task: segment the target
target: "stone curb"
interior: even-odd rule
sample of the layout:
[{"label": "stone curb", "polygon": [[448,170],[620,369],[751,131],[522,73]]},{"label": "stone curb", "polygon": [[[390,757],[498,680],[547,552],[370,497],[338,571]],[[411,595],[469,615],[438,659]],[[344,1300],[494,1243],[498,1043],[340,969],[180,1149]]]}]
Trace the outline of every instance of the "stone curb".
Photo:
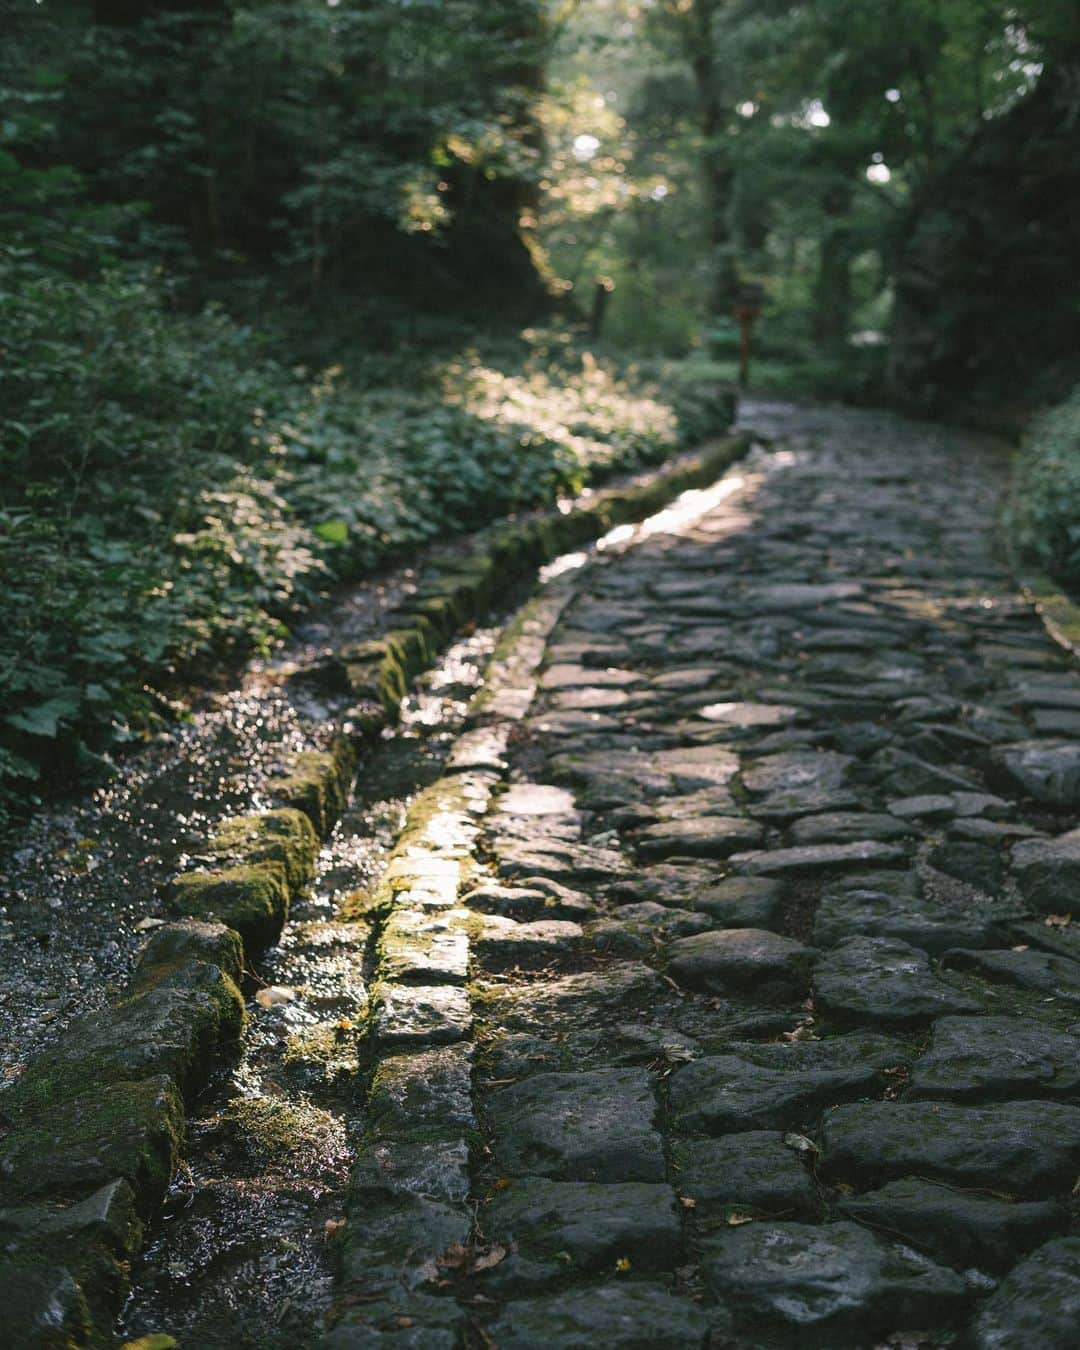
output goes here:
[{"label": "stone curb", "polygon": [[[371,913],[378,925],[376,974],[370,996],[367,1029],[366,1129],[350,1179],[340,1253],[336,1322],[323,1342],[327,1350],[359,1350],[392,1335],[396,1342],[445,1350],[457,1345],[464,1316],[454,1300],[433,1294],[448,1255],[466,1252],[472,1234],[471,1161],[483,1142],[473,1103],[472,1002],[469,989],[470,947],[484,920],[460,896],[479,869],[474,847],[493,792],[507,771],[504,753],[513,723],[525,716],[546,640],[569,596],[556,584],[522,606],[498,645],[447,765],[447,773],[416,799],[373,899]],[[523,684],[525,694],[508,699],[509,690]]]},{"label": "stone curb", "polygon": [[[410,679],[431,665],[459,628],[480,616],[512,584],[561,553],[659,509],[675,495],[711,483],[750,446],[749,436],[733,436],[639,485],[603,492],[582,506],[489,530],[468,558],[445,558],[397,615],[383,640],[344,648],[338,655],[358,703],[329,749],[298,754],[291,771],[269,784],[279,808],[226,820],[208,841],[207,854],[220,865],[182,873],[171,884],[168,904],[178,918],[153,932],[131,985],[119,1002],[68,1029],[62,1046],[40,1057],[2,1097],[0,1173],[0,1290],[12,1343],[27,1347],[112,1346],[114,1319],[126,1293],[129,1264],[142,1245],[143,1225],[161,1204],[180,1155],[186,1107],[245,1024],[242,973],[256,953],[278,939],[293,898],[312,877],[319,848],[346,804],[361,747],[395,719]],[[469,1235],[467,1151],[477,1136],[475,1123],[396,1119],[393,1103],[409,1101],[410,1061],[435,1053],[450,1082],[468,1086],[470,1016],[466,980],[471,916],[456,903],[471,868],[476,824],[500,775],[499,724],[523,715],[526,705],[500,706],[499,690],[509,698],[531,653],[536,664],[563,602],[549,595],[525,607],[493,658],[489,699],[478,702],[472,719],[482,739],[463,737],[447,775],[416,800],[372,908],[380,925],[379,975],[370,1005],[369,1026],[377,1060],[371,1075],[371,1100],[387,1102],[386,1123],[369,1141],[372,1147],[408,1156],[410,1172],[427,1148],[457,1161],[443,1180],[447,1200],[417,1205],[409,1242],[423,1232],[436,1255]],[[377,1185],[359,1166],[350,1187],[350,1207],[370,1208],[374,1191],[399,1199],[388,1160],[380,1155]],[[343,1245],[348,1266],[351,1232]]]}]

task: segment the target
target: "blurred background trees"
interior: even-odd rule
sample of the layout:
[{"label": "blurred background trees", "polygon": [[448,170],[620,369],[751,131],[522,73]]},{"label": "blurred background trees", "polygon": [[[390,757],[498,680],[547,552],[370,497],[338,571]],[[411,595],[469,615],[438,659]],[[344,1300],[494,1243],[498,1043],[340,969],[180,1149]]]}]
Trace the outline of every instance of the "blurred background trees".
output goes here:
[{"label": "blurred background trees", "polygon": [[[903,404],[964,417],[1055,402],[1080,378],[1080,8],[1071,0],[345,0],[0,0],[0,825],[6,802],[149,731],[193,661],[270,646],[322,588],[436,536],[580,487],[592,476],[650,462],[716,429],[738,349],[732,299],[748,283],[764,295],[752,375],[757,389]],[[1062,447],[1080,441],[1075,398],[1046,432],[1047,460],[1031,470],[1025,536],[1053,566],[1080,521],[1080,492],[1057,493]]]}]

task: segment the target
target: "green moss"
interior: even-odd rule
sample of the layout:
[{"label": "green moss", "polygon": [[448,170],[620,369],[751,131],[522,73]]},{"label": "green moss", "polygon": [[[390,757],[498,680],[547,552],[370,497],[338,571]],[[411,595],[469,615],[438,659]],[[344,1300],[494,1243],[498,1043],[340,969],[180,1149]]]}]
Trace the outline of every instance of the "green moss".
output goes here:
[{"label": "green moss", "polygon": [[277,863],[263,863],[208,872],[186,873],[176,878],[172,887],[171,905],[175,911],[193,918],[219,921],[234,929],[240,934],[247,952],[259,950],[276,942],[288,914],[289,892],[283,868]]},{"label": "green moss", "polygon": [[307,816],[318,836],[324,839],[346,807],[357,758],[355,749],[347,737],[337,737],[329,751],[303,751],[295,757],[292,773],[271,782],[270,787],[276,797],[289,807],[297,809]]},{"label": "green moss", "polygon": [[164,1075],[137,1082],[121,1082],[93,1088],[58,1104],[24,1104],[5,1096],[5,1107],[15,1123],[2,1144],[3,1169],[0,1184],[0,1203],[17,1205],[44,1195],[54,1199],[80,1198],[119,1177],[131,1184],[140,1216],[151,1214],[163,1196],[178,1159],[184,1124],[182,1104],[174,1083]]},{"label": "green moss", "polygon": [[153,932],[143,948],[136,973],[136,982],[156,979],[153,967],[172,967],[179,963],[195,960],[217,965],[236,985],[241,982],[243,971],[243,948],[240,934],[223,924],[189,919],[167,924]]},{"label": "green moss", "polygon": [[277,863],[283,870],[290,891],[296,891],[310,879],[319,850],[319,842],[311,822],[302,811],[286,807],[260,814],[232,818],[220,826],[209,842],[209,852],[219,858],[250,864]]}]

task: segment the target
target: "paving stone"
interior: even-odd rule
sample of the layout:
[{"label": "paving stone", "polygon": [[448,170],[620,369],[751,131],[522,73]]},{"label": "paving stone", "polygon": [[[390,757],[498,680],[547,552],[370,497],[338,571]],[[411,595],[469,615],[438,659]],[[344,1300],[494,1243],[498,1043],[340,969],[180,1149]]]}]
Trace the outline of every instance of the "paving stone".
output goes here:
[{"label": "paving stone", "polygon": [[939,1102],[883,1102],[839,1106],[823,1116],[821,1165],[827,1178],[868,1189],[909,1174],[965,1188],[980,1189],[1034,1199],[1069,1194],[1080,1166],[1080,1108],[1055,1102],[1025,1101],[980,1106]]},{"label": "paving stone", "polygon": [[1062,806],[1080,805],[1080,744],[1073,740],[1057,740],[1048,738],[1018,742],[995,748],[992,757],[994,764],[1014,788],[1040,802]]},{"label": "paving stone", "polygon": [[386,1047],[422,1042],[441,1043],[463,1040],[470,1034],[472,1019],[469,997],[464,989],[451,985],[438,986],[382,985],[377,993],[372,1020],[372,1034],[377,1044]]},{"label": "paving stone", "polygon": [[573,1181],[663,1181],[665,1169],[661,1138],[655,1127],[656,1103],[649,1074],[638,1069],[608,1069],[576,1073],[542,1074],[496,1092],[487,1107],[495,1132],[494,1150],[498,1166],[511,1175],[536,1175]]},{"label": "paving stone", "polygon": [[523,841],[512,841],[499,851],[499,875],[505,878],[529,878],[537,873],[569,885],[605,880],[619,873],[626,865],[622,855],[614,850],[550,839],[538,839],[531,845]]},{"label": "paving stone", "polygon": [[804,997],[809,986],[809,971],[814,959],[814,951],[793,940],[766,930],[739,928],[715,930],[679,939],[669,944],[666,952],[669,974],[682,986],[708,993],[725,994],[751,991],[756,999],[765,1002],[782,1002]]},{"label": "paving stone", "polygon": [[1077,1327],[1080,1323],[1080,1237],[1073,1236],[1049,1242],[1016,1267],[984,1304],[974,1322],[972,1340],[975,1350],[1013,1350],[1021,1345],[1027,1350],[1072,1350],[1076,1343]]},{"label": "paving stone", "polygon": [[1080,1004],[1080,963],[1065,956],[1043,951],[981,951],[957,949],[946,953],[942,962],[947,967],[975,974],[990,982],[1010,985],[1070,1004]]},{"label": "paving stone", "polygon": [[869,865],[899,864],[905,860],[904,850],[896,845],[870,841],[861,841],[852,843],[819,845],[734,854],[730,861],[742,872],[749,875],[780,876],[813,874]]},{"label": "paving stone", "polygon": [[819,947],[832,947],[848,939],[861,936],[897,939],[937,956],[955,946],[976,948],[1002,945],[1005,929],[990,906],[980,907],[970,900],[965,905],[941,903],[893,888],[876,884],[845,887],[829,887],[823,893],[814,917],[813,940]]},{"label": "paving stone", "polygon": [[799,709],[779,704],[722,701],[709,703],[696,708],[695,716],[720,727],[734,731],[750,731],[781,726],[794,721],[799,715]]},{"label": "paving stone", "polygon": [[661,997],[663,986],[659,975],[641,962],[610,963],[600,970],[585,971],[531,984],[494,988],[485,999],[485,1016],[508,1031],[520,1031],[547,1036],[586,1027],[598,1033],[605,1027],[652,1008]]},{"label": "paving stone", "polygon": [[584,941],[584,931],[578,923],[561,920],[541,920],[533,922],[519,922],[506,917],[486,916],[473,943],[476,958],[487,970],[535,969],[574,959],[580,955]]},{"label": "paving stone", "polygon": [[695,894],[692,901],[693,908],[707,915],[717,924],[727,929],[742,928],[768,929],[779,926],[781,921],[784,891],[783,883],[771,878],[757,877],[732,877],[708,885]]},{"label": "paving stone", "polygon": [[780,1044],[732,1043],[724,1054],[706,1056],[677,1070],[668,1078],[671,1108],[676,1129],[683,1133],[725,1134],[743,1131],[802,1127],[815,1121],[822,1110],[839,1102],[877,1096],[891,1080],[889,1070],[898,1071],[911,1062],[912,1052],[900,1043],[880,1035],[856,1033],[820,1041],[800,1041]]},{"label": "paving stone", "polygon": [[705,1243],[703,1266],[708,1283],[717,1297],[729,1304],[739,1323],[755,1330],[768,1323],[819,1344],[824,1336],[830,1346],[860,1344],[866,1335],[908,1329],[936,1328],[949,1322],[962,1312],[969,1295],[963,1278],[909,1248],[882,1240],[852,1222],[838,1222],[825,1225],[752,1223],[715,1235]]},{"label": "paving stone", "polygon": [[895,816],[863,812],[833,812],[820,815],[806,816],[796,821],[791,828],[792,842],[798,846],[825,843],[847,843],[867,840],[890,841],[910,836],[913,831]]},{"label": "paving stone", "polygon": [[708,1313],[688,1298],[672,1296],[664,1286],[635,1282],[607,1284],[578,1292],[564,1292],[507,1304],[488,1330],[493,1343],[501,1350],[534,1350],[541,1345],[548,1350],[580,1350],[588,1345],[613,1350],[683,1350],[704,1346],[710,1323]]},{"label": "paving stone", "polygon": [[1013,1202],[986,1195],[964,1191],[913,1177],[890,1182],[885,1187],[858,1197],[839,1199],[838,1210],[845,1216],[892,1237],[898,1237],[937,1260],[961,1270],[973,1267],[997,1273],[1010,1268],[1019,1256],[1062,1230],[1068,1221],[1066,1206],[1052,1201]]},{"label": "paving stone", "polygon": [[675,1182],[681,1196],[693,1199],[695,1222],[708,1228],[734,1215],[750,1214],[778,1218],[816,1217],[821,1208],[816,1187],[794,1150],[784,1145],[782,1133],[763,1130],[721,1136],[715,1139],[676,1143],[672,1152]]},{"label": "paving stone", "polygon": [[1050,839],[1033,839],[1017,842],[1012,851],[1012,864],[1020,894],[1034,911],[1041,914],[1068,912],[1080,898],[1080,828]]},{"label": "paving stone", "polygon": [[615,668],[597,669],[566,663],[549,665],[540,678],[540,687],[546,690],[586,687],[628,688],[644,683],[643,677],[634,671]]},{"label": "paving stone", "polygon": [[659,858],[675,856],[725,858],[743,849],[753,848],[762,842],[763,828],[755,822],[742,817],[702,816],[694,819],[664,821],[648,827],[636,835],[635,845],[640,856],[647,858]]},{"label": "paving stone", "polygon": [[818,959],[814,973],[815,1005],[823,1011],[841,1019],[883,1026],[906,1026],[950,1013],[978,1013],[983,1005],[952,988],[932,971],[928,953],[898,939],[883,937],[856,937],[847,939]]},{"label": "paving stone", "polygon": [[369,1094],[367,1115],[369,1129],[382,1138],[401,1137],[411,1131],[476,1129],[476,1122],[471,1098],[472,1046],[453,1045],[413,1054],[389,1056],[381,1060],[374,1073]]},{"label": "paving stone", "polygon": [[887,747],[873,757],[872,763],[875,769],[882,777],[885,791],[899,797],[947,794],[956,791],[978,792],[981,786],[974,778],[930,762],[911,752],[894,747]]},{"label": "paving stone", "polygon": [[761,795],[781,791],[785,792],[812,787],[817,790],[826,790],[842,786],[854,761],[852,757],[828,751],[803,753],[798,752],[762,757],[742,773],[742,783],[748,792]]},{"label": "paving stone", "polygon": [[991,1017],[941,1017],[934,1025],[928,1050],[915,1063],[905,1098],[909,1100],[929,1099],[972,1102],[1043,1098],[1067,1101],[1080,1101],[1080,1036],[1047,1030],[1018,1017],[995,1016]]},{"label": "paving stone", "polygon": [[379,963],[384,978],[394,983],[408,982],[427,985],[442,983],[464,984],[468,974],[469,942],[463,923],[469,916],[465,910],[446,910],[434,913],[401,908],[389,917],[379,940]]},{"label": "paving stone", "polygon": [[[606,1269],[613,1272],[617,1259],[630,1260],[633,1270],[670,1270],[677,1262],[682,1233],[673,1190],[663,1184],[566,1182],[526,1176],[499,1191],[484,1212],[484,1234],[501,1245],[514,1246],[525,1261],[540,1263],[540,1269],[528,1272],[527,1279],[562,1279],[571,1271]],[[509,1271],[510,1279],[499,1282],[511,1286],[519,1277],[518,1272]]]},{"label": "paving stone", "polygon": [[380,1206],[392,1205],[400,1196],[420,1197],[463,1207],[470,1194],[469,1146],[465,1139],[409,1140],[386,1138],[363,1146],[359,1151],[350,1174],[348,1198],[350,1210],[363,1214]]}]

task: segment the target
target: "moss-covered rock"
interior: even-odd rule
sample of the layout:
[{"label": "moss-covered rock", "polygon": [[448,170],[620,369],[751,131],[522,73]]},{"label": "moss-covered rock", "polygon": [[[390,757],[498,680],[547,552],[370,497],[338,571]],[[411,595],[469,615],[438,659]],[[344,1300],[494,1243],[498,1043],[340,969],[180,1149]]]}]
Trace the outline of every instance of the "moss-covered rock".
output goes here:
[{"label": "moss-covered rock", "polygon": [[282,867],[272,862],[205,872],[184,873],[172,882],[171,905],[176,912],[194,918],[221,922],[239,932],[247,952],[261,950],[277,940],[288,913],[289,890]]},{"label": "moss-covered rock", "polygon": [[136,973],[136,983],[156,980],[155,967],[171,967],[190,961],[205,962],[217,967],[237,985],[241,982],[243,971],[243,948],[240,936],[235,930],[221,923],[188,919],[165,924],[153,933],[143,947]]},{"label": "moss-covered rock", "polygon": [[296,891],[311,878],[320,844],[311,822],[303,812],[287,807],[269,812],[231,818],[221,825],[210,840],[209,851],[214,857],[245,864],[276,863],[282,867],[290,891]]},{"label": "moss-covered rock", "polygon": [[344,810],[347,803],[357,756],[356,749],[347,737],[337,737],[329,750],[301,752],[296,756],[291,773],[272,781],[270,787],[275,796],[287,806],[300,811],[309,819],[317,835],[323,839]]},{"label": "moss-covered rock", "polygon": [[140,1217],[150,1214],[162,1198],[176,1164],[183,1131],[184,1117],[179,1093],[169,1077],[157,1076],[136,1082],[120,1082],[89,1088],[58,1106],[55,1101],[37,1100],[25,1078],[5,1097],[5,1108],[13,1126],[0,1145],[0,1205],[20,1205],[45,1196],[55,1200],[83,1198],[119,1177],[131,1185]]}]

